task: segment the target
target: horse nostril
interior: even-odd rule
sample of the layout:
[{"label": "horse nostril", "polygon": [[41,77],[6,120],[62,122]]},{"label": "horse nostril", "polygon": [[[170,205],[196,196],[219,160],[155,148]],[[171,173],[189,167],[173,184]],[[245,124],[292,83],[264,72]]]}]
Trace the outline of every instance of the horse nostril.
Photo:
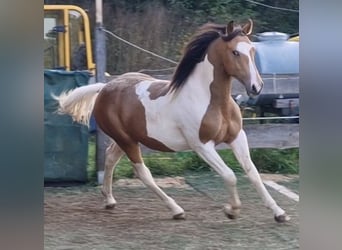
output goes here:
[{"label": "horse nostril", "polygon": [[256,89],[255,85],[252,85],[252,89],[254,93],[257,93],[257,89]]}]

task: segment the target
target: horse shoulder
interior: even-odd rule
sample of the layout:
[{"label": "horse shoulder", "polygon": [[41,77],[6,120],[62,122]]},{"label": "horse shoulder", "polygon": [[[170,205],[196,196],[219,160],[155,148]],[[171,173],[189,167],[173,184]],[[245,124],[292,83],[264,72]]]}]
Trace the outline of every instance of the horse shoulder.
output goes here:
[{"label": "horse shoulder", "polygon": [[229,114],[229,118],[227,121],[228,124],[226,134],[225,139],[224,141],[228,143],[232,142],[235,139],[242,128],[242,115],[239,107],[233,99],[234,98],[230,98],[229,103],[229,108],[228,110]]}]

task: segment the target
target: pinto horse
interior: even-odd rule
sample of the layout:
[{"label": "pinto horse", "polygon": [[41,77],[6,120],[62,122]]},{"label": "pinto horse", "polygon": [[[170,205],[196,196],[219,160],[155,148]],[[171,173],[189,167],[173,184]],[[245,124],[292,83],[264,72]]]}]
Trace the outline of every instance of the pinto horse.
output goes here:
[{"label": "pinto horse", "polygon": [[261,197],[266,207],[271,209],[276,222],[284,222],[290,219],[283,209],[278,206],[265,187],[255,166],[251,159],[246,135],[242,127],[242,116],[239,108],[231,96],[232,77],[236,78],[244,85],[249,96],[257,96],[263,88],[263,83],[254,62],[255,48],[247,36],[252,33],[253,23],[251,19],[244,25],[235,25],[232,20],[228,25],[208,24],[201,27],[186,46],[184,52],[171,81],[157,79],[145,74],[132,72],[121,75],[107,84],[101,83],[80,87],[56,97],[59,104],[59,112],[71,115],[75,121],[88,125],[90,116],[94,115],[97,125],[115,141],[106,149],[104,179],[102,192],[106,199],[106,208],[114,208],[116,201],[112,194],[112,182],[114,169],[121,157],[126,154],[132,164],[137,177],[160,198],[171,211],[174,219],[185,218],[185,212],[176,202],[157,186],[149,170],[144,164],[139,143],[152,149],[167,152],[171,152],[191,150],[195,152],[222,177],[229,191],[229,199],[223,210],[229,219],[235,219],[240,212],[241,204],[236,185],[237,179],[234,173],[224,162],[215,149],[215,144],[224,143],[229,145],[252,183]]}]

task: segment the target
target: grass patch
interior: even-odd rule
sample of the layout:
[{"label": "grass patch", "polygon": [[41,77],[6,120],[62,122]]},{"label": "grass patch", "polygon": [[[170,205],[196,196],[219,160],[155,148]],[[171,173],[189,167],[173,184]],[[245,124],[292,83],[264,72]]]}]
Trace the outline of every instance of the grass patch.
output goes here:
[{"label": "grass patch", "polygon": [[88,142],[88,155],[87,174],[88,180],[89,182],[93,182],[97,181],[96,164],[96,140],[94,135],[89,135]]},{"label": "grass patch", "polygon": [[[207,165],[196,155],[192,152],[163,153],[157,152],[146,154],[144,156],[144,161],[151,171],[154,176],[177,176],[184,175],[184,171],[208,171]],[[132,167],[129,161],[125,155],[121,160],[116,168],[115,173],[115,177],[118,178],[126,177],[130,178],[134,175]]]},{"label": "grass patch", "polygon": [[281,150],[275,149],[251,149],[251,157],[253,161],[257,167],[260,172],[267,173],[291,174],[299,174],[299,148],[294,148],[292,149],[285,149]]},{"label": "grass patch", "polygon": [[[195,172],[213,171],[198,155],[193,152],[161,153],[156,152],[144,155],[144,159],[146,166],[148,166],[154,176],[181,176],[190,171]],[[253,161],[260,172],[267,173],[298,174],[299,170],[299,148],[280,150],[276,149],[251,149],[251,156]],[[88,173],[88,177],[89,181],[96,181],[97,176],[96,174],[95,161],[96,143],[95,136],[89,136]],[[132,178],[134,175],[133,169],[130,162],[126,156],[123,156],[115,170],[115,178]],[[220,150],[218,153],[224,161],[234,172],[239,173],[243,172],[243,171],[231,150]]]}]

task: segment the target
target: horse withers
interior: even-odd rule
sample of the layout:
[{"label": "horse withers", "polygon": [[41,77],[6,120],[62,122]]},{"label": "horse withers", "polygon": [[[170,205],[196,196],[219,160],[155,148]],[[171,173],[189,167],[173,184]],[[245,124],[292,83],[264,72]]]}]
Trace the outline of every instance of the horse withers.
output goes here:
[{"label": "horse withers", "polygon": [[75,121],[88,125],[90,116],[94,115],[97,125],[115,141],[106,150],[104,178],[102,192],[106,198],[106,208],[114,208],[116,201],[112,194],[112,182],[114,169],[121,157],[126,154],[133,166],[135,172],[144,184],[157,194],[169,209],[175,219],[185,218],[185,212],[176,202],[157,186],[149,170],[145,165],[141,153],[139,143],[155,150],[173,152],[190,150],[194,151],[216,171],[223,179],[229,191],[228,201],[224,208],[224,213],[231,219],[236,218],[240,212],[241,204],[236,186],[237,179],[234,173],[224,162],[215,149],[215,145],[222,143],[229,144],[236,157],[261,197],[266,207],[271,209],[277,222],[284,222],[290,219],[283,209],[278,206],[265,187],[256,168],[251,159],[246,135],[242,127],[242,116],[239,108],[231,96],[232,77],[238,79],[244,86],[249,96],[257,96],[263,88],[263,83],[254,62],[255,48],[247,36],[252,33],[253,23],[250,19],[244,26],[236,25],[232,21],[225,25],[221,25],[210,23],[201,27],[186,46],[182,57],[176,69],[171,81],[156,79],[148,75],[139,73],[126,73],[114,79],[107,84],[101,83],[80,87],[56,97],[59,103],[59,112],[71,115]]}]

